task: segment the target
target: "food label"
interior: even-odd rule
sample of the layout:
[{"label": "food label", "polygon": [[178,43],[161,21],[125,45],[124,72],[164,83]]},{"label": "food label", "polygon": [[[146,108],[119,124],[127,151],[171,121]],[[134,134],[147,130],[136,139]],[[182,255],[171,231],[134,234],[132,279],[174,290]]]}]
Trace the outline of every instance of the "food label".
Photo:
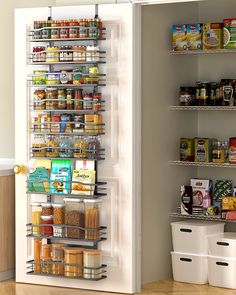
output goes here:
[{"label": "food label", "polygon": [[200,24],[188,24],[186,25],[187,39],[187,43],[188,49],[193,50],[197,50],[202,49],[202,37],[201,39],[202,33],[202,25]]},{"label": "food label", "polygon": [[172,26],[172,34],[173,50],[177,51],[181,51],[186,50],[188,49],[187,42],[186,25],[182,24],[176,24]]},{"label": "food label", "polygon": [[223,47],[223,43],[222,30],[223,24],[221,23],[207,23],[203,24],[203,49],[205,50],[220,49]]}]

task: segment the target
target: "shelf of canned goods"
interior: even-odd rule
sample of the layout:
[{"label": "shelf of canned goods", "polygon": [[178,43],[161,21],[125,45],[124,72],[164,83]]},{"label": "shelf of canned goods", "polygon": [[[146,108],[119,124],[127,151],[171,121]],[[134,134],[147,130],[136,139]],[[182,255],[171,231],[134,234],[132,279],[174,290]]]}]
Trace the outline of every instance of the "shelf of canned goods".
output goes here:
[{"label": "shelf of canned goods", "polygon": [[169,51],[171,55],[188,55],[205,54],[225,54],[236,53],[236,50],[234,49],[214,49],[210,50],[193,50],[177,51],[171,50]]},{"label": "shelf of canned goods", "polygon": [[236,110],[236,106],[170,106],[169,108],[170,110],[179,111],[234,111]]}]

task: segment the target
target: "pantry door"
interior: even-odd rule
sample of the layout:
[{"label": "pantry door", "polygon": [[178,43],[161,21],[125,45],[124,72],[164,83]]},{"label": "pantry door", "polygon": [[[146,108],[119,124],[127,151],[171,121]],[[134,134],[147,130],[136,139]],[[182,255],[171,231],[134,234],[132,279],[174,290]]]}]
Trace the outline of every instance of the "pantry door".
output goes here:
[{"label": "pantry door", "polygon": [[[141,156],[140,149],[140,91],[136,85],[140,85],[139,77],[139,40],[135,38],[139,35],[139,18],[138,7],[131,4],[98,5],[98,13],[106,28],[106,40],[101,43],[101,49],[106,51],[106,63],[102,69],[107,75],[107,86],[102,88],[102,95],[106,102],[104,117],[106,134],[103,136],[102,143],[106,150],[106,160],[98,164],[98,181],[107,181],[108,195],[103,200],[101,212],[101,224],[108,227],[107,240],[99,245],[103,253],[103,263],[107,264],[107,278],[99,282],[61,278],[55,278],[44,276],[31,276],[26,274],[26,260],[32,257],[32,242],[26,236],[26,225],[29,220],[30,212],[30,197],[26,193],[26,187],[27,173],[16,175],[16,281],[18,282],[106,291],[132,293],[140,290],[140,167]],[[42,8],[16,9],[15,14],[15,146],[16,163],[29,167],[34,165],[34,161],[29,158],[29,114],[28,97],[31,90],[27,88],[27,76],[36,69],[47,70],[46,66],[27,66],[27,57],[29,46],[26,33],[27,25],[32,24],[34,20],[45,20],[48,16],[48,7]],[[52,19],[61,19],[93,18],[95,14],[95,5],[88,6],[69,6],[52,8]]]}]

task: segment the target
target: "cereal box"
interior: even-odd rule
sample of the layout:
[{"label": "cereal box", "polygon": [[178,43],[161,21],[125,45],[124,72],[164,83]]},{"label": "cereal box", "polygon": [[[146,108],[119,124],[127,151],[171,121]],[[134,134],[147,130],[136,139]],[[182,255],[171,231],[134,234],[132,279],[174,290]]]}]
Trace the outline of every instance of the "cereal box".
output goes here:
[{"label": "cereal box", "polygon": [[223,45],[225,49],[235,49],[236,47],[236,19],[234,18],[230,19],[224,19],[223,22]]},{"label": "cereal box", "polygon": [[189,50],[198,50],[202,49],[202,24],[198,23],[199,24],[188,24],[186,25],[187,39],[187,45]]},{"label": "cereal box", "polygon": [[203,25],[203,49],[206,50],[220,49],[223,48],[223,23],[206,23],[204,24]]},{"label": "cereal box", "polygon": [[172,27],[172,40],[173,50],[178,51],[182,51],[187,50],[187,40],[186,29],[186,25],[184,24],[174,24]]},{"label": "cereal box", "polygon": [[236,197],[230,196],[228,197],[223,197],[222,200],[222,210],[236,210]]}]

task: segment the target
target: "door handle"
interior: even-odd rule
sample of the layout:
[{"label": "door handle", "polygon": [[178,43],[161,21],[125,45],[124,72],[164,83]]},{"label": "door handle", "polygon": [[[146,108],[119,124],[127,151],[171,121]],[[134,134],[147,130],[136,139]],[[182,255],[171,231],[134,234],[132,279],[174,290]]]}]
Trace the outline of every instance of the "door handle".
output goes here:
[{"label": "door handle", "polygon": [[17,174],[23,174],[25,171],[25,166],[23,165],[15,165],[13,168],[14,173]]}]

